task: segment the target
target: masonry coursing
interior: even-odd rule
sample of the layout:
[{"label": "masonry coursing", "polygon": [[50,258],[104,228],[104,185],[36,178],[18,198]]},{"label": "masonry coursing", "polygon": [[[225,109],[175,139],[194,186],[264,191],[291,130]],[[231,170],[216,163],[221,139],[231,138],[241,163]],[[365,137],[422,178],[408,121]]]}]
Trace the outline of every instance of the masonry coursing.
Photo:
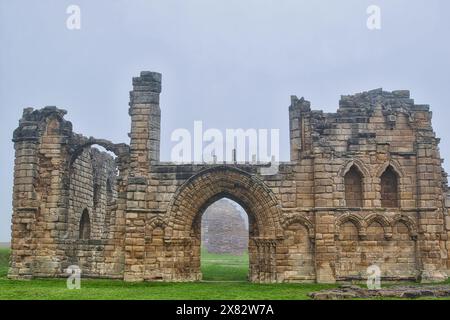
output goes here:
[{"label": "masonry coursing", "polygon": [[[280,164],[278,172],[271,175],[260,174],[266,166],[239,163],[219,164],[174,164],[159,162],[161,110],[159,104],[161,73],[144,72],[133,80],[129,112],[131,119],[130,144],[119,144],[74,133],[70,122],[65,119],[66,111],[53,107],[26,109],[14,134],[15,157],[10,278],[63,277],[68,266],[80,265],[84,276],[123,279],[127,281],[196,281],[202,278],[200,267],[201,215],[209,205],[224,197],[238,202],[249,215],[249,280],[255,282],[309,282],[330,283],[365,278],[368,265],[377,264],[381,269],[383,279],[401,280],[413,279],[425,282],[446,280],[450,268],[449,218],[445,202],[448,178],[443,170],[436,136],[432,128],[430,106],[415,104],[408,91],[385,92],[380,89],[349,96],[342,96],[336,114],[312,110],[309,101],[292,96],[289,109],[291,160]],[[115,158],[92,147],[97,144],[115,154]]]}]

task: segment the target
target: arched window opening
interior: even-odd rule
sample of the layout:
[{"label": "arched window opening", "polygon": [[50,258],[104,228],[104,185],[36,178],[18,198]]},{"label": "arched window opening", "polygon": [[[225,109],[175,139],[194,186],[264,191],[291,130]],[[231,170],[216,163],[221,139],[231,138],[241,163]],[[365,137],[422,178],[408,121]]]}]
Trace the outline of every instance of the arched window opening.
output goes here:
[{"label": "arched window opening", "polygon": [[356,166],[352,166],[346,174],[344,178],[345,188],[345,198],[347,207],[358,208],[363,206],[363,192],[362,183],[363,177],[361,173]]},{"label": "arched window opening", "polygon": [[91,231],[90,221],[89,214],[87,209],[85,209],[82,214],[80,221],[79,232],[79,239],[85,240],[90,239],[90,235]]},{"label": "arched window opening", "polygon": [[382,207],[389,208],[394,208],[399,206],[398,187],[398,177],[395,171],[394,171],[390,165],[381,176],[381,203]]}]

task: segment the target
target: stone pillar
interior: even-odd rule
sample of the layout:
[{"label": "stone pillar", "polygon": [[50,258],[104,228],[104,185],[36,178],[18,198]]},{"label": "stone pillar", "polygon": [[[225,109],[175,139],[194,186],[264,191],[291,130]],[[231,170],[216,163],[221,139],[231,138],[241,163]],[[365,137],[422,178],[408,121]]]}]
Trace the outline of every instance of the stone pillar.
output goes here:
[{"label": "stone pillar", "polygon": [[251,244],[249,247],[249,256],[250,260],[249,281],[257,283],[276,283],[283,278],[278,279],[277,272],[277,240],[273,239],[259,238],[250,239]]},{"label": "stone pillar", "polygon": [[295,162],[299,161],[300,157],[300,151],[304,150],[308,150],[310,148],[310,144],[305,134],[307,130],[307,120],[306,113],[310,111],[310,102],[305,100],[304,98],[299,99],[295,96],[291,96],[291,105],[289,108],[289,119],[290,141],[290,158],[291,162]]},{"label": "stone pillar", "polygon": [[68,137],[71,133],[72,127],[70,123],[63,120],[66,111],[51,107],[46,107],[40,110],[25,109],[18,128],[14,133],[14,139],[16,152],[15,171],[15,185],[13,197],[13,228],[11,268],[9,276],[13,278],[27,278],[35,276],[55,276],[61,273],[61,261],[63,257],[58,248],[58,243],[61,233],[66,227],[67,204],[65,200],[65,174],[68,157],[66,148]]},{"label": "stone pillar", "polygon": [[444,213],[442,197],[439,197],[442,193],[441,185],[442,181],[440,161],[437,156],[436,146],[431,143],[417,143],[417,183],[419,230],[419,238],[418,245],[421,264],[421,281],[425,283],[432,282],[439,282],[447,279],[445,260],[445,250],[441,250],[440,244],[446,236],[444,228]]},{"label": "stone pillar", "polygon": [[336,254],[335,232],[334,228],[335,224],[335,211],[330,210],[334,207],[333,181],[329,166],[331,159],[323,156],[323,151],[318,147],[314,147],[314,151],[315,155],[314,160],[314,206],[317,210],[315,213],[315,249],[316,271],[316,278],[318,283],[335,283],[336,279],[336,274],[335,270],[337,257]]},{"label": "stone pillar", "polygon": [[316,275],[317,283],[336,283],[336,261],[337,257],[334,226],[335,224],[335,219],[334,212],[330,211],[317,211],[315,214],[315,226],[316,230],[315,239],[315,251]]},{"label": "stone pillar", "polygon": [[127,202],[125,217],[126,221],[125,230],[125,256],[124,281],[140,281],[144,280],[145,262],[145,224],[147,220],[147,214],[148,214],[146,198],[147,184],[148,179],[145,177],[128,177]]},{"label": "stone pillar", "polygon": [[124,279],[126,281],[133,282],[142,281],[144,280],[145,266],[145,229],[146,213],[138,211],[134,212],[127,209],[126,216],[125,250],[125,256]]},{"label": "stone pillar", "polygon": [[[39,209],[39,205],[35,188],[35,178],[38,174],[38,166],[37,151],[38,143],[37,126],[35,126],[35,132],[30,131],[26,135],[24,127],[20,126],[15,132],[13,138],[15,153],[13,201],[12,229],[10,267],[8,276],[11,278],[32,278],[33,272],[32,268],[34,256],[34,251],[36,247],[35,232],[36,216]],[[21,124],[28,114],[32,113],[32,109],[25,109]]]},{"label": "stone pillar", "polygon": [[151,165],[159,161],[160,145],[160,121],[161,113],[159,105],[159,97],[161,90],[161,74],[152,72],[141,72],[140,77],[133,78],[133,89],[130,93],[130,106],[129,113],[131,117],[130,168],[128,180],[126,209],[125,254],[125,263],[124,280],[129,281],[144,281],[145,263],[145,225],[149,212],[149,196],[148,189],[151,170]]},{"label": "stone pillar", "polygon": [[161,73],[143,71],[140,76],[133,78],[133,91],[130,92],[130,106],[129,113],[131,117],[131,131],[130,135],[131,141],[130,145],[131,151],[131,168],[137,176],[142,175],[147,177],[151,163],[158,162],[160,155],[160,128],[161,112],[159,104],[159,99],[161,91]]},{"label": "stone pillar", "polygon": [[[39,181],[45,185],[39,185],[41,189],[40,197],[46,199],[45,205],[41,204],[40,208],[41,212],[41,217],[37,222],[36,228],[41,238],[36,249],[35,269],[34,273],[37,277],[50,275],[54,276],[64,272],[61,268],[61,261],[65,258],[58,251],[58,239],[61,233],[60,230],[67,228],[66,216],[68,208],[66,178],[66,171],[69,159],[67,149],[68,138],[71,133],[72,128],[70,123],[61,122],[62,115],[66,114],[66,111],[49,108],[48,110],[50,114],[46,119],[47,125],[46,132],[42,135],[39,153]],[[60,117],[54,117],[52,113],[58,113]]]},{"label": "stone pillar", "polygon": [[432,116],[428,105],[414,105],[413,108],[415,112],[414,116],[416,129],[416,159],[417,203],[419,231],[418,246],[418,252],[420,260],[421,274],[421,282],[429,282],[442,281],[447,279],[445,260],[445,250],[441,250],[440,245],[446,236],[444,228],[444,208],[443,179],[440,155],[438,149],[439,139],[436,138],[432,128],[431,120]]}]

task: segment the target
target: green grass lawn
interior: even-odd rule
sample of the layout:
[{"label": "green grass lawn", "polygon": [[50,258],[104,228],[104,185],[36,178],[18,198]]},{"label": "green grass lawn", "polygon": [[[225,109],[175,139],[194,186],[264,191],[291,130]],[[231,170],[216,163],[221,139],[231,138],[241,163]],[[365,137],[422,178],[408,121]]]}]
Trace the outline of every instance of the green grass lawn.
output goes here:
[{"label": "green grass lawn", "polygon": [[330,285],[306,284],[254,284],[247,282],[248,264],[248,255],[239,256],[223,255],[216,255],[202,252],[202,269],[205,282],[187,283],[167,283],[157,282],[129,283],[118,280],[100,280],[82,279],[80,290],[67,290],[65,279],[41,279],[29,281],[19,281],[7,279],[9,249],[0,249],[0,300],[13,299],[56,299],[60,300],[87,299],[144,299],[148,300],[161,299],[177,300],[182,299],[202,300],[241,299],[308,299],[307,294],[312,291],[334,287]]},{"label": "green grass lawn", "polygon": [[6,275],[8,271],[9,258],[9,254],[10,250],[6,248],[1,248],[0,246],[0,277],[3,279]]},{"label": "green grass lawn", "polygon": [[267,299],[274,300],[295,299],[293,300],[309,299],[307,295],[309,292],[336,287],[338,285],[310,284],[254,284],[247,282],[248,264],[248,255],[238,256],[209,254],[203,250],[202,255],[202,269],[204,281],[193,283],[169,283],[155,282],[129,283],[118,280],[100,280],[82,279],[80,290],[70,290],[66,288],[66,281],[62,279],[40,279],[29,281],[19,281],[7,279],[9,249],[0,248],[0,300],[18,299],[47,300],[92,300],[107,299],[120,300],[124,299],[143,300],[179,300],[183,299],[198,300],[249,299],[247,300]]},{"label": "green grass lawn", "polygon": [[248,273],[249,260],[247,252],[241,256],[236,256],[225,254],[213,254],[209,253],[205,250],[202,250],[202,265],[203,281],[247,281]]}]

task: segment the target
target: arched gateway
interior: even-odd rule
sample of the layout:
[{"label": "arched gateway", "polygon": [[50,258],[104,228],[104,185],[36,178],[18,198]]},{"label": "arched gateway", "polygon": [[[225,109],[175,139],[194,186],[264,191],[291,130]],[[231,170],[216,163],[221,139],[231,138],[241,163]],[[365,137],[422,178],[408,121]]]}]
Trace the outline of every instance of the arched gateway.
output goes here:
[{"label": "arched gateway", "polygon": [[272,191],[257,177],[237,168],[222,166],[218,166],[201,171],[189,179],[177,190],[169,206],[166,236],[172,239],[179,239],[188,238],[191,242],[191,259],[187,268],[191,271],[188,278],[201,279],[200,262],[201,228],[201,217],[209,205],[222,198],[228,198],[240,204],[248,214],[249,222],[249,248],[250,270],[249,278],[253,281],[265,281],[273,282],[277,280],[276,265],[276,248],[277,240],[282,239],[283,233],[280,223],[280,207]]},{"label": "arched gateway", "polygon": [[[130,144],[119,144],[74,133],[70,122],[64,119],[66,112],[58,108],[26,109],[13,138],[16,153],[14,177],[12,243],[9,278],[64,277],[67,266],[80,265],[84,276],[123,279],[127,281],[195,281],[201,279],[200,260],[200,223],[203,212],[214,201],[226,197],[239,203],[249,215],[250,282],[330,282],[366,279],[366,269],[374,263],[380,267],[382,279],[435,281],[446,279],[450,264],[450,219],[445,202],[448,189],[436,138],[432,128],[429,106],[415,104],[408,92],[375,90],[341,98],[338,113],[326,113],[312,110],[309,101],[292,96],[289,109],[290,161],[268,170],[264,165],[231,163],[221,165],[201,163],[193,164],[162,163],[159,158],[161,117],[159,98],[161,90],[161,73],[143,72],[133,80],[129,112],[131,119]],[[92,148],[95,143],[116,154],[116,158]]]}]

